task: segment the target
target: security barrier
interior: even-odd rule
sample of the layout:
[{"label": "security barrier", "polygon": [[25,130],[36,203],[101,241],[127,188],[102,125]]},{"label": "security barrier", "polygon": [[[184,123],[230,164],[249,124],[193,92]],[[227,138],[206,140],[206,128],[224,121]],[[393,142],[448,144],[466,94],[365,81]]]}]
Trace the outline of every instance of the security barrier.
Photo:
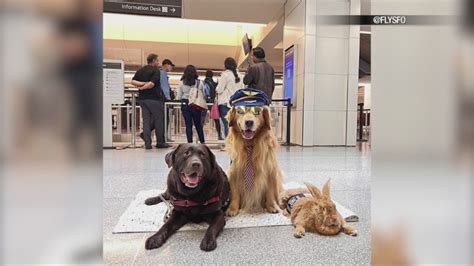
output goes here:
[{"label": "security barrier", "polygon": [[358,104],[358,112],[359,114],[357,120],[357,132],[358,136],[357,141],[362,142],[370,141],[371,134],[371,126],[370,121],[371,109],[365,109],[363,103],[359,103],[361,104]]},{"label": "security barrier", "polygon": [[[143,146],[143,141],[137,137],[143,128],[142,121],[142,115],[137,98],[137,91],[126,90],[126,100],[123,105],[112,105],[113,145],[118,148],[134,148]],[[273,99],[270,107],[272,119],[272,129],[279,142],[283,145],[290,145],[290,130],[291,118],[291,99]],[[166,142],[173,144],[186,143],[186,139],[184,119],[181,112],[181,101],[166,101],[165,104],[165,121],[165,136]],[[223,144],[224,140],[219,140],[215,122],[210,117],[210,110],[203,114],[205,140],[207,144]],[[222,137],[224,137],[224,130],[222,121],[220,119],[220,128]],[[193,140],[197,142],[197,134],[193,127]],[[208,103],[209,109],[212,104]],[[152,136],[154,142],[154,134]]]}]

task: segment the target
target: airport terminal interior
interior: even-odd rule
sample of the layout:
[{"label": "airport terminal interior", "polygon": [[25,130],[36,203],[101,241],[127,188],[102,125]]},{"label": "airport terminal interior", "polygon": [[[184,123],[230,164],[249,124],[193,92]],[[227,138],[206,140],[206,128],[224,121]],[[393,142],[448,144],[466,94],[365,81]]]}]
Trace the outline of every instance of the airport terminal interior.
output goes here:
[{"label": "airport terminal interior", "polygon": [[[326,15],[351,15],[370,14],[370,0],[271,0],[259,1],[183,0],[170,2],[166,9],[161,5],[161,15],[154,15],[104,9],[103,20],[104,95],[103,151],[104,184],[104,259],[106,264],[201,264],[205,263],[228,264],[280,263],[363,264],[370,264],[370,200],[371,154],[370,150],[371,76],[371,28],[366,26],[328,25],[316,18]],[[224,229],[217,239],[217,248],[211,252],[205,252],[198,248],[205,231],[200,230],[178,231],[159,249],[145,250],[145,240],[154,233],[147,230],[128,232],[115,229],[140,192],[165,189],[169,169],[164,159],[170,148],[155,148],[156,139],[153,138],[153,149],[145,149],[143,140],[139,135],[143,129],[142,113],[137,89],[131,82],[136,71],[147,63],[147,56],[152,53],[157,54],[159,63],[168,58],[174,66],[168,74],[171,91],[176,94],[185,67],[191,64],[196,67],[200,80],[204,80],[206,71],[212,70],[216,83],[224,70],[224,60],[230,56],[236,61],[238,72],[244,77],[250,56],[249,46],[264,48],[265,59],[275,70],[275,88],[270,106],[273,132],[280,145],[277,151],[277,160],[282,170],[284,184],[309,182],[321,187],[331,177],[331,198],[358,216],[358,221],[349,223],[359,231],[355,237],[344,234],[325,236],[310,232],[300,239],[293,237],[293,225],[246,226]],[[165,142],[173,147],[186,142],[185,125],[179,101],[166,102]],[[205,141],[215,155],[219,165],[226,171],[231,163],[228,153],[222,149],[224,145],[209,111],[203,115]],[[198,142],[196,131],[193,131],[194,142]],[[174,10],[172,15],[162,13]]]}]

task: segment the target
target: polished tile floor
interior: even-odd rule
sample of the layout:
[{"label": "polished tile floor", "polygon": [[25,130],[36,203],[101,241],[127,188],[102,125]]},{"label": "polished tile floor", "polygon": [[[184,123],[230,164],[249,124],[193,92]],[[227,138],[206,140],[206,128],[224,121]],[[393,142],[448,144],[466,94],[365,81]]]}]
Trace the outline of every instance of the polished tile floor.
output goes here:
[{"label": "polished tile floor", "polygon": [[[149,151],[141,149],[115,150],[104,150],[104,214],[104,261],[108,264],[142,265],[151,264],[229,264],[233,263],[244,264],[268,263],[283,264],[305,263],[338,264],[370,264],[370,152],[367,148],[321,147],[308,148],[296,147],[280,147],[278,153],[279,161],[285,177],[284,182],[296,181],[297,182],[308,181],[320,186],[330,177],[332,178],[332,198],[359,214],[360,222],[352,224],[359,230],[359,236],[351,237],[341,234],[331,237],[308,234],[300,240],[292,237],[292,226],[285,226],[233,229],[225,229],[219,237],[217,250],[208,253],[200,250],[199,245],[204,233],[199,231],[178,232],[170,238],[164,246],[159,249],[148,251],[144,249],[145,240],[151,233],[113,234],[111,232],[118,219],[139,191],[165,187],[168,170],[164,161],[165,150],[154,149]],[[213,150],[221,166],[225,169],[229,164],[229,159],[226,153],[218,150]]]}]

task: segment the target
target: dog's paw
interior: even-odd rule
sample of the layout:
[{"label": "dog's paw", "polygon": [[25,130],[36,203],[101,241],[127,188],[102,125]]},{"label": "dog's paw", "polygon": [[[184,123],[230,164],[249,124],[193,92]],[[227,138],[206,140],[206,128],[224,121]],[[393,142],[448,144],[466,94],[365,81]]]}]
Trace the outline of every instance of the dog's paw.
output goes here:
[{"label": "dog's paw", "polygon": [[206,251],[211,251],[215,249],[216,249],[217,245],[216,239],[212,239],[212,238],[205,237],[201,242],[200,247],[201,250]]},{"label": "dog's paw", "polygon": [[273,207],[266,207],[266,208],[269,213],[273,213],[274,214],[279,212],[278,209],[272,206]]},{"label": "dog's paw", "polygon": [[354,237],[358,235],[358,231],[357,230],[353,230],[353,231],[349,233],[349,235]]},{"label": "dog's paw", "polygon": [[166,239],[166,238],[160,235],[153,235],[146,240],[145,247],[148,250],[155,249],[160,247],[165,243]]},{"label": "dog's paw", "polygon": [[155,205],[161,202],[161,198],[159,197],[151,197],[147,199],[146,198],[145,203],[147,205]]},{"label": "dog's paw", "polygon": [[237,209],[233,209],[229,208],[226,212],[226,215],[230,217],[236,216],[239,212],[239,210]]},{"label": "dog's paw", "polygon": [[303,237],[305,234],[303,231],[295,230],[294,233],[294,237],[299,238]]},{"label": "dog's paw", "polygon": [[281,197],[280,198],[280,202],[282,203],[286,203],[289,199],[290,198],[289,194],[285,193],[286,194]]}]

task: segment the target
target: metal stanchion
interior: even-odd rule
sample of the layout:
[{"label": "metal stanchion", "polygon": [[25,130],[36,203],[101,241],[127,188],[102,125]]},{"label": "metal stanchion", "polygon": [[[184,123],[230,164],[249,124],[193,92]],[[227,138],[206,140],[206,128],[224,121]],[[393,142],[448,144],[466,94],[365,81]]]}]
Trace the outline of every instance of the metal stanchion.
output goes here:
[{"label": "metal stanchion", "polygon": [[167,105],[168,101],[164,101],[164,130],[165,140],[165,144],[169,143],[168,142],[168,111]]},{"label": "metal stanchion", "polygon": [[364,103],[360,103],[359,105],[358,103],[359,111],[359,121],[358,136],[359,134],[357,141],[362,142],[368,141],[363,138],[363,127],[365,123],[364,110]]},{"label": "metal stanchion", "polygon": [[132,148],[136,148],[136,96],[135,92],[132,92],[132,120],[131,139],[131,146]]},{"label": "metal stanchion", "polygon": [[291,109],[292,105],[291,100],[290,98],[287,98],[287,123],[286,140],[286,145],[289,146],[291,145],[291,135],[290,137],[291,131]]}]

